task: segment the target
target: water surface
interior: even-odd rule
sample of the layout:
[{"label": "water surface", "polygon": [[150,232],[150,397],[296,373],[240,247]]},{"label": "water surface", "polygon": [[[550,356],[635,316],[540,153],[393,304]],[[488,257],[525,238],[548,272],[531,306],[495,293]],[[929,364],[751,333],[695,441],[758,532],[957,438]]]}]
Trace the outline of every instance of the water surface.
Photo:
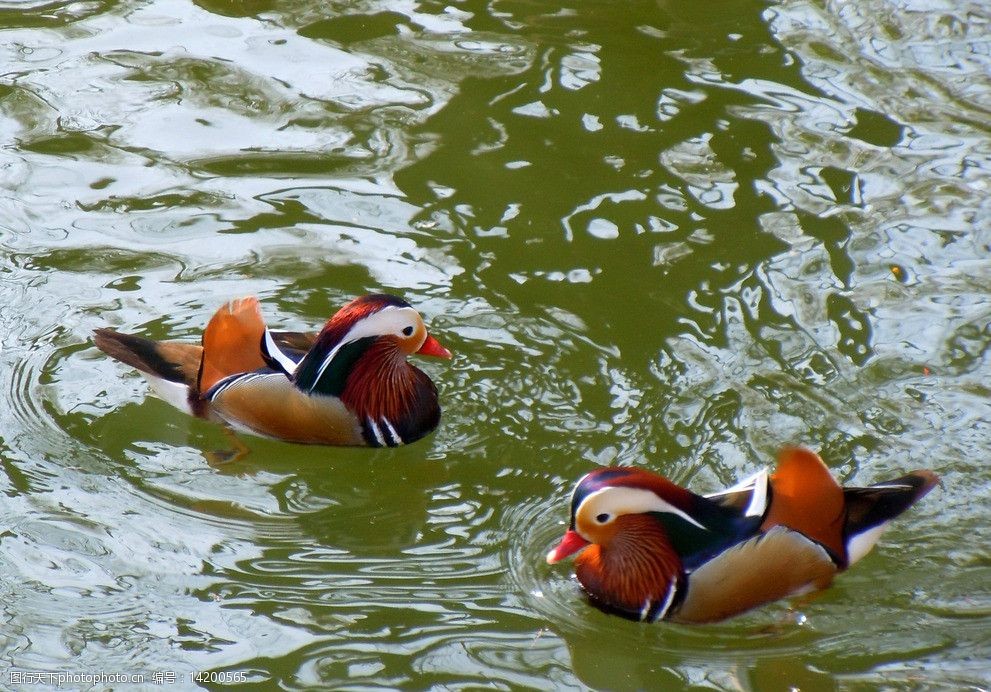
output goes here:
[{"label": "water surface", "polygon": [[[14,670],[176,675],[173,689],[194,688],[193,672],[236,673],[264,688],[531,687],[778,689],[987,688],[991,683],[991,533],[987,519],[991,346],[991,12],[980,2],[453,2],[149,2],[0,3],[0,491],[0,669]],[[585,603],[566,565],[547,567],[542,557],[561,533],[571,484],[597,463],[641,464],[707,492],[771,462],[781,444],[815,447],[843,482],[866,485],[917,467],[933,468],[945,483],[896,524],[876,552],[811,603],[774,605],[714,627],[644,626],[602,614]],[[250,438],[251,455],[235,464],[210,464],[210,452],[231,445],[224,431],[150,398],[140,377],[95,351],[90,332],[107,325],[156,337],[195,337],[217,306],[234,296],[258,294],[270,324],[312,329],[355,294],[398,292],[419,308],[454,360],[422,362],[440,388],[445,418],[436,434],[407,448],[375,451],[302,447]]]}]

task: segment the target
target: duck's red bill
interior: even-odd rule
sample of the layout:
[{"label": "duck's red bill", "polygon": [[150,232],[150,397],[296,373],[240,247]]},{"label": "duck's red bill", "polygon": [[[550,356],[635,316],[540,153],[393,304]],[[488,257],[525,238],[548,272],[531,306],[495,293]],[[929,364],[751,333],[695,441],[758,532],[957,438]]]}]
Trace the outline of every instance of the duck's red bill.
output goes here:
[{"label": "duck's red bill", "polygon": [[586,540],[573,530],[568,529],[558,546],[549,552],[546,557],[548,564],[553,564],[577,552],[588,545],[589,541]]},{"label": "duck's red bill", "polygon": [[432,336],[428,335],[422,345],[417,352],[418,354],[443,358],[451,358],[452,356],[451,352],[443,346]]}]

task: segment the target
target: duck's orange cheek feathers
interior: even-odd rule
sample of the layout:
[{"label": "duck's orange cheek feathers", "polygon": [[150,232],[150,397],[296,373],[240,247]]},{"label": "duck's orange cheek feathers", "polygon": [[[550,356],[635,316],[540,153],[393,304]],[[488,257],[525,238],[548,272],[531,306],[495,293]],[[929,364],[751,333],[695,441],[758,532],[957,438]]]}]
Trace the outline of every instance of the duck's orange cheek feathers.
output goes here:
[{"label": "duck's orange cheek feathers", "polygon": [[618,572],[609,568],[605,562],[601,545],[591,545],[576,558],[576,577],[587,594],[595,601],[612,608],[633,613],[640,611],[645,600],[650,597],[650,584],[645,584],[641,575],[631,572]]},{"label": "duck's orange cheek feathers", "polygon": [[603,563],[601,547],[593,544],[575,559],[575,573],[579,582],[587,592],[597,597],[605,597],[603,592],[607,590],[606,570]]}]

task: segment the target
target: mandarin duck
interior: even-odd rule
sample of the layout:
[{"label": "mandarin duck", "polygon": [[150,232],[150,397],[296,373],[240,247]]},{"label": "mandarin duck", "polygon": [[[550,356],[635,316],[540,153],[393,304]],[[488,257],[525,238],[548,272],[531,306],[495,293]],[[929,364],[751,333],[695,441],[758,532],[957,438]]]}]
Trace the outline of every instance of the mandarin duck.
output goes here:
[{"label": "mandarin duck", "polygon": [[818,455],[803,448],[784,449],[774,474],[765,469],[726,490],[707,496],[697,495],[650,471],[631,467],[606,467],[581,477],[571,497],[570,524],[562,540],[545,558],[551,565],[577,552],[576,577],[594,605],[608,612],[639,620],[690,623],[717,622],[778,599],[825,588],[837,575],[869,552],[891,520],[928,493],[940,479],[926,469],[868,487],[840,487]]},{"label": "mandarin duck", "polygon": [[383,293],[357,297],[332,316],[318,334],[272,331],[265,326],[257,297],[229,301],[214,314],[204,331],[201,345],[177,341],[157,341],[104,328],[95,331],[95,345],[113,358],[138,369],[149,381],[153,390],[167,402],[192,415],[224,422],[234,429],[281,440],[302,443],[383,447],[411,443],[437,427],[441,413],[435,385],[425,373],[406,361],[413,353],[450,359],[451,353],[429,334],[419,313],[404,300]]}]

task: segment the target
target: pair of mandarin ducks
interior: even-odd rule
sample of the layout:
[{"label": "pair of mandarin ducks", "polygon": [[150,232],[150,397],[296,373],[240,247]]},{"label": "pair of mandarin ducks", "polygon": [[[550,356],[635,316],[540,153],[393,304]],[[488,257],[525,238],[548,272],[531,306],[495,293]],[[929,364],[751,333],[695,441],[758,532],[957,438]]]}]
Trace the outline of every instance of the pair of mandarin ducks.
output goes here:
[{"label": "pair of mandarin ducks", "polygon": [[[650,471],[631,467],[601,467],[580,479],[571,496],[569,526],[562,540],[546,557],[553,564],[576,553],[576,577],[594,605],[608,611],[637,620],[703,623],[723,620],[769,602],[827,587],[835,576],[868,553],[891,521],[933,488],[939,477],[926,469],[868,487],[840,487],[814,452],[797,448],[783,450],[774,473],[763,470],[726,490],[702,497]],[[255,297],[235,300],[222,307],[209,321],[200,345],[176,341],[156,341],[107,329],[96,330],[95,345],[112,357],[141,371],[162,399],[193,415],[222,422],[237,430],[298,443],[392,447],[416,441],[437,427],[441,413],[436,388],[428,376],[406,360],[412,354],[450,358],[452,354],[428,333],[420,314],[406,302],[391,295],[377,294],[357,298],[340,309],[317,334],[268,330]]]}]

